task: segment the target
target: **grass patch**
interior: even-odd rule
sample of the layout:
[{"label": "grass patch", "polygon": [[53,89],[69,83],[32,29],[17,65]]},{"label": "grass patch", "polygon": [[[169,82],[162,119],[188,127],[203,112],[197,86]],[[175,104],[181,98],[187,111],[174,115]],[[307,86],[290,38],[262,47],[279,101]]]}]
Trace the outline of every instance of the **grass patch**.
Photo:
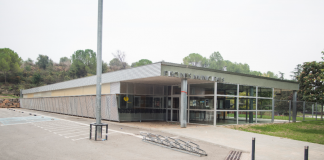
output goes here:
[{"label": "grass patch", "polygon": [[244,131],[262,134],[280,137],[286,138],[303,141],[321,144],[324,144],[324,121],[305,121],[301,122],[293,123],[273,124],[269,124],[251,125],[237,126],[239,125],[233,126],[229,126],[229,128]]},{"label": "grass patch", "polygon": [[[289,120],[289,116],[274,116],[274,119],[279,120]],[[259,119],[272,119],[272,117],[268,115],[258,115],[257,118]],[[314,118],[309,117],[305,117],[305,121],[310,120],[315,120],[315,116],[314,114]],[[303,121],[303,119],[302,115],[298,115],[301,117],[296,117],[296,120],[299,121]],[[239,114],[239,117],[246,117],[246,114]],[[228,114],[229,117],[233,117],[234,119],[234,114]],[[256,118],[256,117],[257,116],[253,115],[254,118]],[[291,116],[291,120],[292,122],[292,118]]]}]

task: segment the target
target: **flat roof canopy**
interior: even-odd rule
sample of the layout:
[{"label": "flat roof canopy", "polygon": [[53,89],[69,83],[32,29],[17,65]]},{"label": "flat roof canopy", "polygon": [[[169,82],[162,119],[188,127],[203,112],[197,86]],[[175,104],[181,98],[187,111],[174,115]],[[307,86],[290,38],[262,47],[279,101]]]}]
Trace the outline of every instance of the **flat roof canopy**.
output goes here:
[{"label": "flat roof canopy", "polygon": [[[149,84],[172,85],[177,85],[181,83],[181,79],[180,77],[186,73],[191,75],[191,78],[188,78],[188,84],[207,83],[213,83],[218,77],[221,83],[226,83],[246,85],[281,89],[286,90],[299,90],[299,86],[298,82],[291,81],[251,75],[231,72],[199,67],[190,66],[171,63],[163,62],[159,62],[157,63],[151,64],[134,68],[126,69],[113,72],[109,72],[102,75],[102,83],[123,82],[143,83]],[[96,83],[96,76],[91,76],[58,83],[24,90],[21,92],[25,94],[41,92],[64,89],[71,88],[75,88],[84,86],[95,85]],[[166,72],[171,73],[169,72],[176,73],[174,76],[166,75]]]}]

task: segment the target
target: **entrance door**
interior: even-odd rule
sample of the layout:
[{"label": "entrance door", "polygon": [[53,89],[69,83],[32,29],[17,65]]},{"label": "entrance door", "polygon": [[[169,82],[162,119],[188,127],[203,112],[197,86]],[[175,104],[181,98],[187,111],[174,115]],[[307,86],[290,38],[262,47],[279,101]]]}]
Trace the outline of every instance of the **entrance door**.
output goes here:
[{"label": "entrance door", "polygon": [[172,121],[179,121],[180,115],[180,97],[173,97],[172,108]]}]

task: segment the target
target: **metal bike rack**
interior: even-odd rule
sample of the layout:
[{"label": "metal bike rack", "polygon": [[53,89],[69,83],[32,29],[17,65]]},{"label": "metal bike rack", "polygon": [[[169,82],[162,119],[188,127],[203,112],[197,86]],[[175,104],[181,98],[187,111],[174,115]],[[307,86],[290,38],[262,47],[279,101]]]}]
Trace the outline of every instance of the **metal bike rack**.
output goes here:
[{"label": "metal bike rack", "polygon": [[143,137],[142,141],[145,142],[159,146],[167,148],[181,152],[197,156],[201,157],[202,156],[207,156],[207,154],[204,150],[200,149],[198,144],[192,143],[194,142],[188,141],[186,142],[180,139],[175,139],[170,137],[158,135],[159,134],[154,134],[146,132],[140,132],[140,133]]}]

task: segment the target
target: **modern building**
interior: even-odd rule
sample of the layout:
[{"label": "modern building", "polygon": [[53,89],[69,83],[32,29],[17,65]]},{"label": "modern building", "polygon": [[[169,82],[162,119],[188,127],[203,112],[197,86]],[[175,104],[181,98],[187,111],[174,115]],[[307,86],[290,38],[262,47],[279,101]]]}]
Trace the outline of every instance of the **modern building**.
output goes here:
[{"label": "modern building", "polygon": [[[107,120],[118,121],[180,121],[184,126],[188,123],[195,123],[213,125],[255,123],[267,123],[274,122],[274,96],[276,90],[288,90],[296,92],[299,88],[299,84],[296,82],[231,72],[191,66],[160,62],[148,65],[102,74],[102,118]],[[21,107],[40,110],[87,117],[95,117],[96,76],[92,76],[25,90],[22,91]]]}]

